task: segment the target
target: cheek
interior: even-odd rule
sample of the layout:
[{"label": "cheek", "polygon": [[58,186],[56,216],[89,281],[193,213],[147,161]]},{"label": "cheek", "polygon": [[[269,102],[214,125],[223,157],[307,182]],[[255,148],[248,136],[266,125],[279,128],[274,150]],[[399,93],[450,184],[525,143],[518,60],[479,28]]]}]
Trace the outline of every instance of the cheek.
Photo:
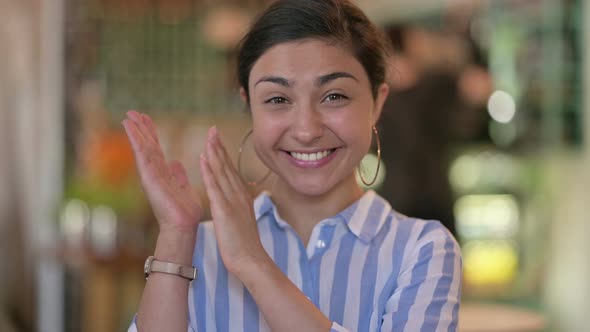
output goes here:
[{"label": "cheek", "polygon": [[275,121],[273,121],[272,117],[265,113],[261,112],[252,112],[252,128],[256,137],[263,139],[267,136],[272,135],[273,128],[277,127],[276,126]]},{"label": "cheek", "polygon": [[371,134],[373,130],[364,130],[361,132],[356,133],[356,141],[357,151],[361,158],[371,150],[372,138]]},{"label": "cheek", "polygon": [[284,131],[285,130],[283,121],[279,121],[279,119],[271,114],[263,112],[252,112],[253,144],[257,154],[260,156],[264,155],[264,152],[272,148],[276,145]]},{"label": "cheek", "polygon": [[271,164],[272,166],[270,155],[273,148],[273,141],[270,135],[266,135],[264,129],[253,126],[254,130],[251,139],[251,144],[254,151],[258,159],[267,167],[272,169]]},{"label": "cheek", "polygon": [[369,147],[371,138],[372,128],[371,130],[372,122],[370,116],[370,110],[366,109],[352,109],[331,117],[327,120],[327,124],[341,139],[346,141],[351,145],[359,146],[359,148]]},{"label": "cheek", "polygon": [[259,109],[252,109],[252,127],[254,131],[258,131],[264,135],[272,135],[281,132],[285,130],[289,127],[289,113],[284,111],[279,110]]}]

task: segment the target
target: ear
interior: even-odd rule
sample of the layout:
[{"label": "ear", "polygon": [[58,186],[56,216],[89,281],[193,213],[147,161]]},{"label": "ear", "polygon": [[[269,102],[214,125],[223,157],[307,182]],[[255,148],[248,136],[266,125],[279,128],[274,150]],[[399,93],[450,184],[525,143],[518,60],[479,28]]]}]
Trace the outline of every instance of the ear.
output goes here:
[{"label": "ear", "polygon": [[240,94],[242,101],[246,104],[248,104],[248,95],[246,91],[243,87],[240,87]]},{"label": "ear", "polygon": [[390,90],[389,85],[386,83],[382,83],[379,87],[375,101],[374,116],[373,126],[374,125],[376,125],[379,119],[383,109],[383,106],[388,95]]}]

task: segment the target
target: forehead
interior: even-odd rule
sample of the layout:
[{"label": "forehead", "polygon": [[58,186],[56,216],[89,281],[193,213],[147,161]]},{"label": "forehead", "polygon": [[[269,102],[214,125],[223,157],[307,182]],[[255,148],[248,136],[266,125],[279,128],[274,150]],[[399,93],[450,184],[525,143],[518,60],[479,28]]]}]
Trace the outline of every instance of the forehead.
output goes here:
[{"label": "forehead", "polygon": [[360,80],[368,82],[368,78],[361,63],[354,57],[349,49],[343,45],[317,39],[307,39],[303,40],[287,42],[276,45],[267,50],[256,62],[252,68],[250,75],[249,83],[255,82],[260,78],[267,75],[272,75],[281,76],[294,81],[298,81],[313,80],[319,76],[335,72],[348,72],[352,74]]}]

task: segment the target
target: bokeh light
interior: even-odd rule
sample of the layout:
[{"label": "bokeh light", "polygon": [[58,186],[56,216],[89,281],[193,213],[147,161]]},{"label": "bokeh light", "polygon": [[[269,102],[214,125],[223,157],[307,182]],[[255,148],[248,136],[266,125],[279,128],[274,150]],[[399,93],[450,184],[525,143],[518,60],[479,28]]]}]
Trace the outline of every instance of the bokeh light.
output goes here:
[{"label": "bokeh light", "polygon": [[516,105],[514,99],[511,95],[506,92],[501,90],[496,90],[490,97],[488,101],[488,111],[491,117],[496,121],[502,123],[506,123],[510,122],[513,118],[516,112]]}]

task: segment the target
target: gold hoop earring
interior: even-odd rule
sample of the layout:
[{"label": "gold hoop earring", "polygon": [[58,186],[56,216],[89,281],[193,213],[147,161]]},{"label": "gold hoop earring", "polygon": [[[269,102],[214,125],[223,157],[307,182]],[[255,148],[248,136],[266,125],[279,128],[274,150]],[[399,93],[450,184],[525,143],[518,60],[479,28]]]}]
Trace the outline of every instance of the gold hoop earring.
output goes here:
[{"label": "gold hoop earring", "polygon": [[372,128],[374,135],[375,133],[377,144],[377,168],[374,176],[372,180],[373,181],[368,182],[364,179],[361,171],[357,167],[357,173],[359,177],[365,186],[369,187],[374,184],[377,179],[379,173],[381,161],[381,145],[378,131],[375,125]]},{"label": "gold hoop earring", "polygon": [[[243,139],[239,148],[237,164],[238,172],[239,175],[243,177],[241,174],[241,159],[243,148],[247,140],[253,132],[253,131],[254,130],[250,129]],[[271,173],[270,168],[268,172],[268,173],[261,179],[257,181],[246,181],[247,184],[251,186],[256,186],[260,184],[266,180],[270,175]]]}]

